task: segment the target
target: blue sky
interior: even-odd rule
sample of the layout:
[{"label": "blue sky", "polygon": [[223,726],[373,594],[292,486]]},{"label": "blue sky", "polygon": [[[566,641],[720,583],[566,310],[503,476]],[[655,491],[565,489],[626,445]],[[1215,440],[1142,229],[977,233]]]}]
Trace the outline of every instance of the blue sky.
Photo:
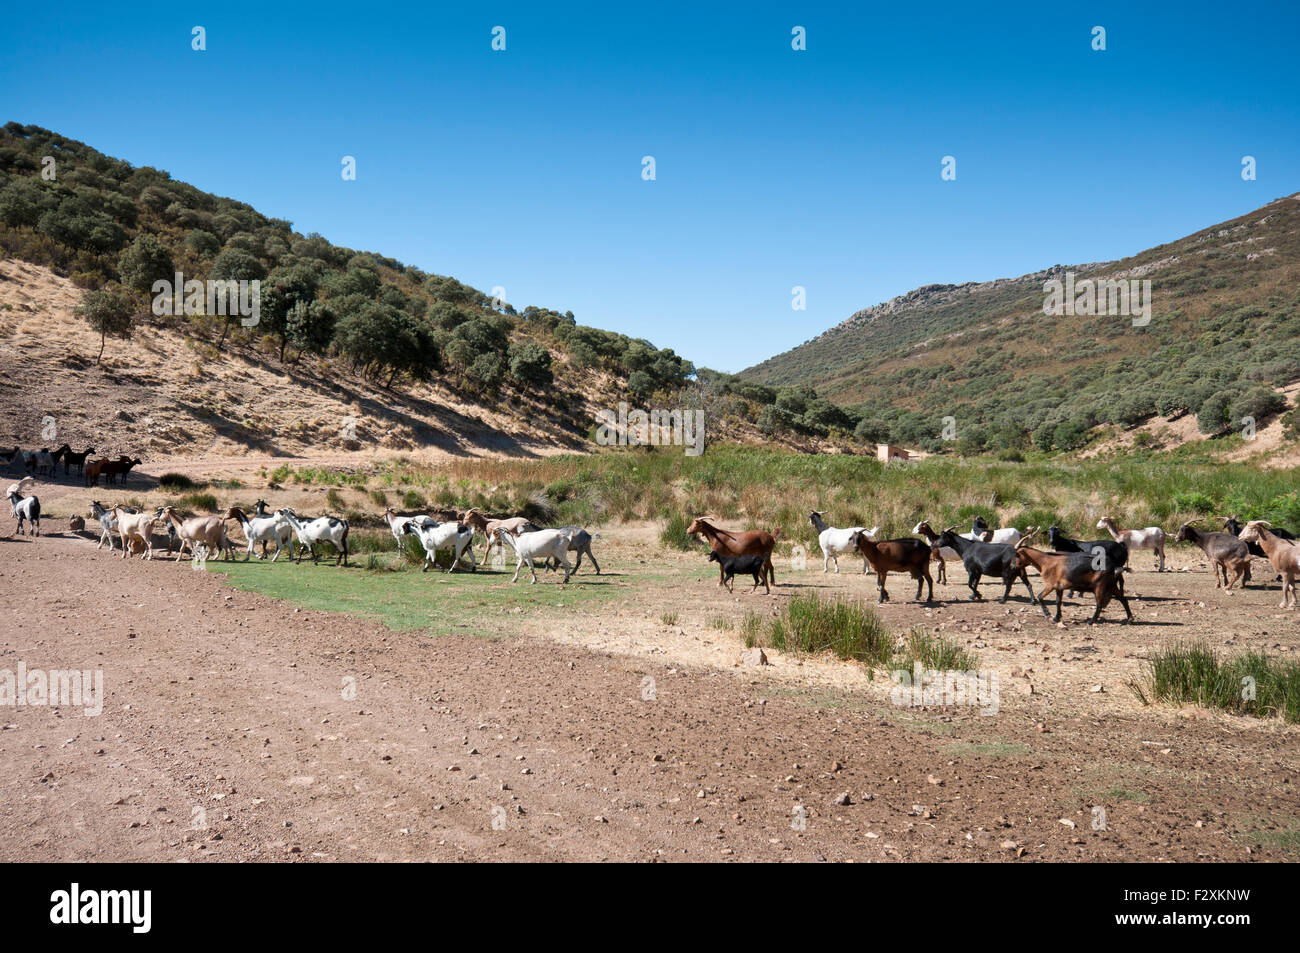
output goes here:
[{"label": "blue sky", "polygon": [[[733,372],[809,339],[857,310],[924,284],[1013,276],[1047,266],[1121,257],[1238,215],[1300,188],[1300,91],[1294,66],[1300,14],[1295,4],[1018,4],[993,5],[748,3],[731,5],[343,4],[208,3],[8,5],[0,38],[0,118],[45,126],[138,165],[151,165],[353,248],[377,251],[486,290],[503,285],[512,304],[571,309],[580,322],[650,339],[704,365]],[[1257,157],[1258,180],[1241,180],[1243,155]],[[357,157],[357,181],[339,176],[344,154]],[[207,29],[207,51],[189,49],[194,25]],[[939,178],[944,155],[957,159],[956,181]],[[807,51],[790,49],[795,25],[807,30]],[[790,308],[795,285],[807,288],[807,310]],[[656,157],[656,181],[640,177],[644,155]],[[506,51],[490,49],[496,25],[506,27]],[[1090,49],[1096,25],[1106,28],[1106,51]]]}]

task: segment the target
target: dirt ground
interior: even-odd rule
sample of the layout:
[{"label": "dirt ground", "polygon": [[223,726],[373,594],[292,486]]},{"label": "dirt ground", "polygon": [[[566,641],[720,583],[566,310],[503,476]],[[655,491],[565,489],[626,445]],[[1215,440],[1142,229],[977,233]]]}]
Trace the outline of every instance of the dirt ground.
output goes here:
[{"label": "dirt ground", "polygon": [[[106,698],[101,716],[37,705],[0,708],[0,860],[1283,860],[1298,855],[1300,731],[1279,722],[1139,703],[1126,686],[1151,648],[1170,640],[1207,639],[1225,652],[1256,648],[1284,657],[1300,649],[1299,615],[1278,610],[1279,590],[1215,591],[1199,552],[1172,550],[1170,573],[1155,574],[1144,552],[1127,584],[1139,624],[1087,626],[1084,602],[1067,605],[1064,626],[1050,624],[1024,600],[966,604],[960,582],[937,587],[938,607],[911,603],[912,586],[898,579],[881,614],[901,632],[922,623],[969,647],[1000,677],[997,714],[970,707],[895,706],[888,681],[856,664],[768,652],[769,666],[740,664],[741,636],[717,625],[815,587],[875,599],[875,580],[849,570],[824,576],[817,558],[802,572],[780,559],[774,595],[722,592],[702,555],[662,552],[651,526],[602,527],[596,553],[622,591],[572,620],[488,619],[481,635],[430,636],[271,600],[169,560],[123,562],[48,520],[45,537],[0,538],[0,669],[102,669]],[[41,490],[54,513],[80,511],[92,491],[65,485]],[[1256,561],[1256,581],[1272,575]]]}]

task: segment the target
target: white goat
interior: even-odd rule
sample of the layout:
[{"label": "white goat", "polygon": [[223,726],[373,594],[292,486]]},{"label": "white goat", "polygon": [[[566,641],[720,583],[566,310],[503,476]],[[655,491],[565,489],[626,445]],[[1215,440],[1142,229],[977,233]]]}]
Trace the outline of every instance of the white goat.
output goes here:
[{"label": "white goat", "polygon": [[286,517],[278,513],[264,517],[249,517],[238,507],[229,507],[223,520],[235,519],[239,521],[247,540],[246,563],[253,556],[256,543],[261,542],[263,546],[263,554],[257,558],[264,558],[266,544],[273,542],[276,548],[270,562],[277,560],[282,548],[290,543],[292,536],[292,528]]},{"label": "white goat", "polygon": [[1158,558],[1158,572],[1165,572],[1165,551],[1166,533],[1159,526],[1152,526],[1142,529],[1117,530],[1114,520],[1108,516],[1098,520],[1097,527],[1106,529],[1115,540],[1126,545],[1130,551],[1142,549],[1152,550]]},{"label": "white goat", "polygon": [[1017,527],[1005,527],[993,530],[991,538],[986,538],[990,530],[986,521],[981,517],[976,516],[973,522],[973,532],[969,534],[961,534],[967,538],[977,539],[993,543],[1015,545],[1025,536]]},{"label": "white goat", "polygon": [[512,583],[517,582],[520,569],[526,562],[531,572],[531,584],[537,584],[535,560],[554,559],[566,572],[562,583],[566,583],[573,571],[566,559],[572,534],[563,530],[547,529],[532,532],[522,533],[517,538],[503,528],[498,528],[495,532],[496,540],[508,543],[517,555],[517,564]]},{"label": "white goat", "polygon": [[17,522],[16,534],[22,535],[24,521],[29,523],[28,534],[34,536],[39,536],[41,510],[39,499],[34,495],[26,497],[22,496],[21,491],[34,483],[31,477],[24,477],[19,482],[8,487],[7,496],[11,504],[12,513]]},{"label": "white goat", "polygon": [[397,516],[393,509],[389,508],[385,511],[384,518],[396,542],[399,553],[403,550],[403,538],[406,533],[405,527],[409,524],[414,524],[429,530],[441,524],[431,517],[424,515],[417,515],[409,517]]},{"label": "white goat", "polygon": [[473,529],[467,525],[454,522],[438,523],[426,517],[432,525],[422,524],[410,519],[406,523],[402,532],[417,536],[425,552],[425,560],[421,572],[427,572],[430,565],[437,567],[436,558],[437,551],[444,549],[453,552],[453,558],[448,572],[453,572],[467,550],[471,564],[471,571],[477,571],[477,566],[472,547]]},{"label": "white goat", "polygon": [[860,556],[863,561],[863,575],[869,571],[869,561],[857,550],[855,534],[860,533],[873,540],[880,527],[874,527],[868,530],[863,527],[854,527],[842,529],[828,526],[823,520],[824,513],[814,510],[809,513],[809,522],[818,532],[818,540],[823,556],[823,572],[828,572],[830,560],[835,562],[835,573],[839,573],[838,564],[838,555],[851,553]]},{"label": "white goat", "polygon": [[313,557],[313,562],[318,562],[319,556],[313,549],[313,544],[328,541],[337,551],[336,565],[347,565],[349,524],[346,520],[329,516],[325,516],[303,523],[292,508],[277,510],[277,516],[283,516],[293,528],[298,537],[300,545],[295,562],[300,562],[304,547]]},{"label": "white goat", "polygon": [[117,527],[123,552],[122,559],[128,559],[131,551],[131,540],[138,537],[141,541],[143,546],[143,559],[152,560],[152,538],[154,518],[146,513],[129,513],[120,507],[114,506],[109,511]]}]

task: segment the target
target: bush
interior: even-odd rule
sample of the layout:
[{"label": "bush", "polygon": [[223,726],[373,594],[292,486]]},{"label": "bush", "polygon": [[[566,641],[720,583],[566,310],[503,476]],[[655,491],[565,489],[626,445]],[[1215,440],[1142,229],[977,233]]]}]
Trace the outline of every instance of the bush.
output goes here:
[{"label": "bush", "polygon": [[181,492],[196,489],[199,485],[186,475],[170,472],[159,476],[159,487],[170,492]]},{"label": "bush", "polygon": [[1190,703],[1257,717],[1279,715],[1288,723],[1300,723],[1300,662],[1271,660],[1262,653],[1250,652],[1222,659],[1204,642],[1186,645],[1174,645],[1155,651],[1142,673],[1129,687],[1143,704],[1164,701],[1174,704]]},{"label": "bush", "polygon": [[855,600],[823,597],[816,593],[794,595],[777,617],[767,620],[766,624],[746,622],[743,626],[747,646],[772,647],[784,651],[808,653],[830,650],[840,658],[877,666],[887,664],[893,653],[894,639],[873,609]]},{"label": "bush", "polygon": [[686,532],[689,522],[685,516],[675,512],[669,516],[660,535],[660,542],[664,547],[685,551],[696,549],[701,545]]}]

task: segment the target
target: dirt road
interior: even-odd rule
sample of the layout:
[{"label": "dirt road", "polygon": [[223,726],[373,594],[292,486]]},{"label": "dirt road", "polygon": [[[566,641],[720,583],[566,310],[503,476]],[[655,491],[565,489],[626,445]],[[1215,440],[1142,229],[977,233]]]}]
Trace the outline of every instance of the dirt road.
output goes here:
[{"label": "dirt road", "polygon": [[[1282,859],[1287,845],[1250,836],[1295,814],[1296,745],[1291,731],[1240,730],[1217,719],[1146,718],[1138,711],[1064,716],[1039,731],[1040,715],[1012,699],[997,719],[960,709],[897,712],[880,692],[820,692],[784,687],[759,670],[680,665],[667,653],[649,658],[604,653],[530,634],[526,618],[514,638],[431,637],[294,607],[227,587],[221,577],[163,560],[121,562],[80,539],[0,539],[0,669],[102,669],[106,696],[101,716],[41,705],[0,708],[0,860],[747,860]],[[1097,805],[1104,810],[1105,829],[1094,829]]]}]

